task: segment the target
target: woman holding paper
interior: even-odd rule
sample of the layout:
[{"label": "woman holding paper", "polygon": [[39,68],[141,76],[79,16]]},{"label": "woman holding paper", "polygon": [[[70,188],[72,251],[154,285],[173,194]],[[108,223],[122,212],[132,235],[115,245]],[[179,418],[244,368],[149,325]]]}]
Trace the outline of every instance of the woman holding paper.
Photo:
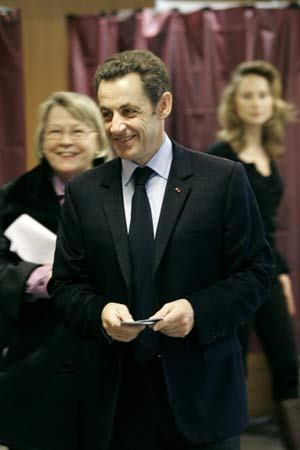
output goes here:
[{"label": "woman holding paper", "polygon": [[[102,419],[93,414],[93,402],[101,401],[102,392],[91,391],[92,382],[90,378],[95,371],[88,368],[94,364],[92,344],[82,342],[65,328],[58,317],[47,292],[46,286],[51,275],[55,235],[57,231],[61,205],[63,201],[65,184],[75,177],[110,158],[110,154],[100,113],[94,101],[85,95],[68,92],[56,92],[40,106],[36,136],[36,153],[40,163],[33,169],[0,189],[0,318],[6,325],[5,344],[0,357],[0,442],[12,449],[34,448],[40,450],[72,450],[100,448],[101,435],[96,434]],[[99,370],[105,370],[104,364]]]}]

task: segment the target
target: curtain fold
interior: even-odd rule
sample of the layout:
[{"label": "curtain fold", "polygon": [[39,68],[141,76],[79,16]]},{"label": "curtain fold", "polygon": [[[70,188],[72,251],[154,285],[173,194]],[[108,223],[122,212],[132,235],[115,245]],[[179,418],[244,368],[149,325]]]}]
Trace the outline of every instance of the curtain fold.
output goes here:
[{"label": "curtain fold", "polygon": [[[94,96],[91,80],[98,64],[111,54],[128,49],[138,48],[149,49],[162,58],[170,71],[174,96],[174,105],[173,112],[167,123],[167,130],[174,139],[183,144],[199,151],[203,151],[214,141],[217,127],[216,112],[220,92],[227,82],[230,74],[237,64],[245,60],[256,59],[264,59],[274,64],[279,70],[282,76],[284,98],[300,107],[300,54],[298,49],[300,41],[300,9],[281,9],[275,10],[237,7],[224,10],[215,10],[205,9],[185,14],[177,10],[172,10],[160,13],[148,9],[131,14],[125,19],[115,16],[90,16],[74,17],[69,24],[71,51],[71,88]],[[286,187],[286,192],[279,216],[278,244],[290,263],[298,308],[298,322],[299,320],[300,270],[300,205],[298,200],[300,196],[300,153],[298,149],[300,142],[300,124],[290,124],[287,131],[285,156],[278,162]]]},{"label": "curtain fold", "polygon": [[21,18],[18,10],[9,10],[0,14],[0,116],[0,185],[20,175],[25,169],[26,156],[25,151],[24,103],[23,69],[22,64],[21,25]]}]

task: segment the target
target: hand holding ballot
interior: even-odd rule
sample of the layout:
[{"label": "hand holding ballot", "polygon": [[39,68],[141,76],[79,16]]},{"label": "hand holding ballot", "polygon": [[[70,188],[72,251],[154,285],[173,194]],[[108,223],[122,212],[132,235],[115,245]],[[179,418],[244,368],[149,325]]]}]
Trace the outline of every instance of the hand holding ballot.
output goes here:
[{"label": "hand holding ballot", "polygon": [[52,265],[53,263],[56,239],[56,235],[51,231],[40,223],[27,214],[22,214],[5,230],[4,235],[11,241],[10,250],[13,252],[17,253],[20,258],[25,261],[31,262],[37,264]]}]

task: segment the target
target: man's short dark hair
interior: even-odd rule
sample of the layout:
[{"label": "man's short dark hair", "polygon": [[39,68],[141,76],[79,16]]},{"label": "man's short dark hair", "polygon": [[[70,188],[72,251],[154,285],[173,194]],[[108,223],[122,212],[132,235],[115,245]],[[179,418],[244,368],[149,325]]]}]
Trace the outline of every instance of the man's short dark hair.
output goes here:
[{"label": "man's short dark hair", "polygon": [[165,65],[160,58],[159,58],[151,52],[146,50],[128,50],[114,55],[105,60],[104,63],[97,67],[94,79],[94,85],[97,93],[100,84],[102,80],[114,80],[131,73],[136,73],[140,75],[145,92],[154,106],[156,105],[164,92],[169,92],[171,91],[169,74]]}]

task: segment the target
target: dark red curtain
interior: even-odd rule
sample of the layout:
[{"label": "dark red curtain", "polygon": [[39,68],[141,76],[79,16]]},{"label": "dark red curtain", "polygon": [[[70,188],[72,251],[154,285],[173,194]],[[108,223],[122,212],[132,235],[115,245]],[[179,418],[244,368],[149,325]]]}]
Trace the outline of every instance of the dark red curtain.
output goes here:
[{"label": "dark red curtain", "polygon": [[[196,150],[203,151],[214,141],[217,126],[216,119],[216,110],[220,91],[228,81],[229,75],[235,66],[242,61],[252,59],[265,59],[274,64],[282,74],[284,98],[300,107],[300,9],[291,8],[276,10],[238,7],[224,10],[201,10],[187,14],[174,10],[162,13],[146,10],[134,13],[125,19],[112,15],[102,15],[70,17],[68,22],[70,45],[71,89],[94,96],[92,80],[96,67],[107,56],[117,51],[135,48],[150,49],[164,60],[171,74],[174,97],[174,107],[172,115],[167,124],[167,129],[171,136],[179,142]],[[300,170],[300,123],[288,126],[286,141],[286,152],[284,157],[279,163],[286,187],[286,193],[279,216],[280,229],[278,235],[279,246],[288,259],[291,266],[298,308],[297,315],[299,319],[300,271],[300,184],[299,180]]]},{"label": "dark red curtain", "polygon": [[9,11],[0,13],[0,185],[24,172],[26,156],[25,151],[24,107],[23,67],[22,62],[21,35],[21,20],[19,10],[7,10]]}]

